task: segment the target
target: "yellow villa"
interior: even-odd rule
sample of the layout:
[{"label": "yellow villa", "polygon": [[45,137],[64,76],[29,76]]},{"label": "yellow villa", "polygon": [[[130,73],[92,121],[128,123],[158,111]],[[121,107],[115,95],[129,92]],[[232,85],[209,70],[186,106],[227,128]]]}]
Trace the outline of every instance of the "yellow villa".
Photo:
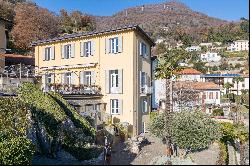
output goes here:
[{"label": "yellow villa", "polygon": [[53,90],[60,93],[72,104],[77,106],[77,110],[83,115],[87,112],[91,114],[99,112],[107,114],[111,116],[113,122],[116,120],[131,126],[133,135],[137,135],[141,133],[146,132],[149,118],[148,116],[151,109],[151,48],[154,44],[153,40],[137,25],[131,25],[123,27],[97,32],[79,33],[51,39],[37,41],[31,44],[35,47],[35,56],[36,74],[41,76],[41,88],[45,91]]}]

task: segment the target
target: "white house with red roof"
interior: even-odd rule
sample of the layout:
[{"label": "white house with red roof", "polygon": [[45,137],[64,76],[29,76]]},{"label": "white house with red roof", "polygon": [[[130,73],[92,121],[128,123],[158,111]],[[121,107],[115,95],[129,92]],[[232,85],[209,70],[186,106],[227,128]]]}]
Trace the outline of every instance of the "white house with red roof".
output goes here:
[{"label": "white house with red roof", "polygon": [[201,77],[202,73],[199,71],[195,69],[191,68],[188,68],[184,69],[182,71],[178,72],[179,75],[180,73],[179,78],[175,79],[178,81],[192,81],[199,82],[201,81]]}]

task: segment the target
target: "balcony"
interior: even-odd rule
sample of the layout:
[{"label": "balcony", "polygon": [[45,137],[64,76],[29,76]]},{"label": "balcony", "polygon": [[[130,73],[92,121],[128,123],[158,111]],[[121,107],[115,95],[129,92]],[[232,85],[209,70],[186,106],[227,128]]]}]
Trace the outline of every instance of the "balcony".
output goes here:
[{"label": "balcony", "polygon": [[47,84],[45,88],[46,93],[47,92],[50,91],[54,91],[59,93],[63,95],[63,96],[66,95],[66,96],[69,95],[101,95],[101,90],[100,86],[96,85],[86,86],[88,85],[71,85],[53,84]]},{"label": "balcony", "polygon": [[141,95],[149,95],[153,93],[153,88],[149,86],[145,85],[144,86],[140,88],[140,91]]}]

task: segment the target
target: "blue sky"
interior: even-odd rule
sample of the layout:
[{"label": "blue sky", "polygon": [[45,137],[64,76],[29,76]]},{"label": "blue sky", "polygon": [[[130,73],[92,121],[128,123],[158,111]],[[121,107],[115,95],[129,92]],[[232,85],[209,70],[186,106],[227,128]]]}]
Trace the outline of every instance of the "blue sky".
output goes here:
[{"label": "blue sky", "polygon": [[[55,13],[59,13],[60,9],[64,8],[69,11],[75,10],[79,10],[85,13],[102,16],[109,16],[121,10],[126,8],[140,5],[147,4],[166,2],[166,0],[32,0],[40,6],[47,8]],[[242,17],[249,18],[249,0],[178,0],[188,6],[192,9],[206,14],[210,16],[227,20],[234,21],[238,20]]]}]

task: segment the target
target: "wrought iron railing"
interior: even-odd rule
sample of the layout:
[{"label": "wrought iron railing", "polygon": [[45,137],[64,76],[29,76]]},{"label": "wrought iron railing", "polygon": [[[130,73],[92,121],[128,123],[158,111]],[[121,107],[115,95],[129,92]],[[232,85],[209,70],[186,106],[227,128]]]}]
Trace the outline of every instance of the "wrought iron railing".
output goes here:
[{"label": "wrought iron railing", "polygon": [[68,85],[52,84],[47,84],[45,88],[45,91],[53,91],[57,92],[61,94],[71,94],[88,95],[99,95],[101,94],[101,90],[100,86],[96,85],[89,85],[91,86],[85,85],[78,85],[80,86],[72,85]]}]

